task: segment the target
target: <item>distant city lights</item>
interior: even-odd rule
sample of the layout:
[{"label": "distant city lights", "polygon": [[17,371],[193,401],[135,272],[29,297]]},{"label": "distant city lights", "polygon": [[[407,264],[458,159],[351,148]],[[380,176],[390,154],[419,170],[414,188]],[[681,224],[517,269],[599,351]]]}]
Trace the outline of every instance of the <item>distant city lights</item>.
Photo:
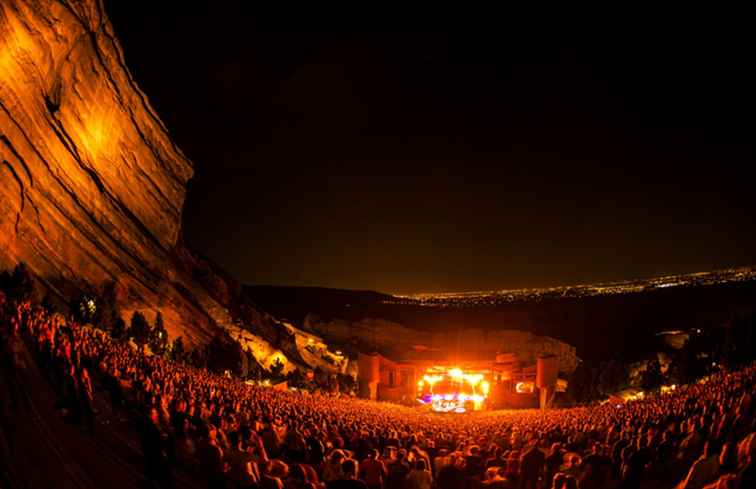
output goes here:
[{"label": "distant city lights", "polygon": [[706,272],[701,272],[609,283],[585,284],[539,288],[462,292],[423,293],[402,295],[398,294],[383,302],[391,304],[407,304],[431,307],[481,307],[513,302],[535,302],[547,299],[573,298],[604,295],[637,293],[674,287],[686,287],[718,284],[756,280],[756,268],[745,267]]}]

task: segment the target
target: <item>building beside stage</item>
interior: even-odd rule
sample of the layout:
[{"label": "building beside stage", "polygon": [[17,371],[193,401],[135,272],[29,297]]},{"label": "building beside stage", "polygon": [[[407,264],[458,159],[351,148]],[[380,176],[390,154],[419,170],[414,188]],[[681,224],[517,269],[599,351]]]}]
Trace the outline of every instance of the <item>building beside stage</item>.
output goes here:
[{"label": "building beside stage", "polygon": [[429,349],[419,345],[404,354],[402,359],[391,359],[378,353],[358,355],[358,379],[360,396],[369,399],[407,404],[415,404],[428,396],[428,374],[432,373],[431,378],[438,378],[437,373],[454,370],[472,374],[486,380],[486,393],[485,408],[530,408],[551,406],[557,393],[566,391],[567,382],[559,378],[560,372],[565,379],[574,369],[574,362],[560,360],[564,355],[558,355],[542,347],[540,353],[534,354],[532,350],[523,352],[501,352],[486,358],[471,358],[466,355],[451,355],[439,349]]}]

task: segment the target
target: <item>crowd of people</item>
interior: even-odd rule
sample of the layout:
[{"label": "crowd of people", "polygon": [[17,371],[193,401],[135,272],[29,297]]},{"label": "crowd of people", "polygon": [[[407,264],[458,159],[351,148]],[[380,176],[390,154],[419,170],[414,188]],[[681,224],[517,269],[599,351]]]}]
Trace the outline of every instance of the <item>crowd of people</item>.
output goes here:
[{"label": "crowd of people", "polygon": [[718,373],[664,395],[660,394],[624,404],[606,404],[565,409],[485,411],[463,415],[440,415],[413,408],[324,394],[282,391],[247,384],[240,380],[146,354],[126,342],[111,340],[104,331],[72,323],[25,302],[6,307],[2,319],[7,357],[28,345],[55,388],[63,411],[87,430],[95,431],[94,397],[102,396],[115,412],[142,412],[139,432],[147,479],[157,487],[172,487],[175,471],[188,471],[210,488],[314,489],[319,488],[421,489],[514,488],[534,489],[669,488],[755,488],[756,427],[752,394],[756,380],[756,366]]}]

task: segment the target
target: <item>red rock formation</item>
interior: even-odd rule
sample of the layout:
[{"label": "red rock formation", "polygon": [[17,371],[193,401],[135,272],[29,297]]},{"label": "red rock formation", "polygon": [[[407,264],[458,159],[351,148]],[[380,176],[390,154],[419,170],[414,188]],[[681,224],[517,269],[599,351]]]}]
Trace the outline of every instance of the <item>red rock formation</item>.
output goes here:
[{"label": "red rock formation", "polygon": [[178,242],[186,182],[193,176],[192,164],[172,142],[167,130],[126,68],[123,53],[99,0],[57,1],[4,0],[0,5],[0,269],[11,268],[22,261],[54,291],[66,297],[66,287],[79,281],[95,285],[111,281],[117,282],[118,300],[126,315],[137,308],[153,315],[157,307],[161,309],[172,337],[183,332],[190,342],[209,337],[217,304],[197,282],[174,264],[174,250]]}]

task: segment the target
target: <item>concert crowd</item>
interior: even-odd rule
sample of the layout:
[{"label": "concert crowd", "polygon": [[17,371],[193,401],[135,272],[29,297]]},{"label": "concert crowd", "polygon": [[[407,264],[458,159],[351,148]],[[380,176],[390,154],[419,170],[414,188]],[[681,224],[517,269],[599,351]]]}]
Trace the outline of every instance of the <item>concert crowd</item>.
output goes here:
[{"label": "concert crowd", "polygon": [[[56,391],[62,413],[88,431],[100,430],[97,417],[118,414],[138,417],[138,435],[144,458],[145,479],[154,487],[174,487],[176,472],[185,471],[210,488],[338,489],[343,488],[396,489],[641,489],[755,488],[756,429],[753,396],[756,379],[756,366],[717,373],[667,394],[651,395],[640,401],[548,410],[506,410],[442,416],[418,409],[337,395],[273,390],[148,354],[126,342],[112,340],[104,331],[72,322],[24,302],[0,305],[4,352],[12,368],[24,347],[31,350],[39,367]],[[96,397],[110,410],[106,413],[94,408]]]}]

